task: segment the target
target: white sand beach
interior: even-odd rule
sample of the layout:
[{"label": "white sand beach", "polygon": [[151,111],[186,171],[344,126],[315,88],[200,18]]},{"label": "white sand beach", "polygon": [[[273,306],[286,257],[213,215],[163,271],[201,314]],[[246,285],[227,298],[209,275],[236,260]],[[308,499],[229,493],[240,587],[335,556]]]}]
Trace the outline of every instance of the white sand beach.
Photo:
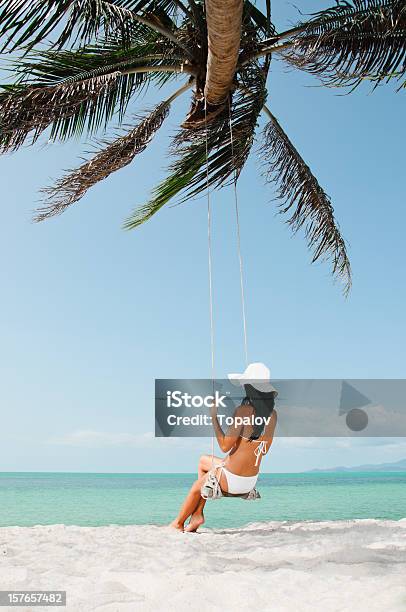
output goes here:
[{"label": "white sand beach", "polygon": [[[186,534],[155,526],[130,526],[86,527],[64,526],[8,527],[0,529],[0,584],[2,590],[41,590],[50,589],[67,590],[67,611],[72,612],[88,612],[181,611],[195,608],[204,611],[261,610],[305,612],[323,611],[394,612],[406,610],[406,519],[399,521],[378,521],[374,520],[252,524],[240,529],[215,530],[203,529],[200,534]],[[32,609],[13,607],[10,611]],[[46,610],[35,606],[34,611]]]}]

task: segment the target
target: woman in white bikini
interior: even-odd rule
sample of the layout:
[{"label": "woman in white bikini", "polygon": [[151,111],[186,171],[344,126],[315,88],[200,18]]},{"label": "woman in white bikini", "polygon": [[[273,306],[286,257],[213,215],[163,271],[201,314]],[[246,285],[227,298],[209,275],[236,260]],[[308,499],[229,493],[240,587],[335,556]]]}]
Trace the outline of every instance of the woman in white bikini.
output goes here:
[{"label": "woman in white bikini", "polygon": [[[272,442],[277,420],[274,404],[277,392],[270,382],[270,371],[263,363],[254,363],[249,365],[243,374],[231,374],[228,378],[244,387],[246,396],[242,403],[235,411],[234,417],[241,417],[246,424],[231,426],[225,435],[218,422],[216,405],[211,410],[212,421],[217,440],[221,450],[227,454],[225,458],[203,455],[200,459],[198,469],[198,478],[192,486],[175,520],[170,526],[182,531],[195,532],[204,522],[203,511],[206,501],[201,494],[201,489],[207,479],[208,472],[214,468],[216,476],[222,491],[227,495],[246,495],[255,488],[262,459],[268,452]],[[253,417],[257,417],[258,424],[251,424]],[[189,524],[185,527],[185,522],[191,516]]]}]

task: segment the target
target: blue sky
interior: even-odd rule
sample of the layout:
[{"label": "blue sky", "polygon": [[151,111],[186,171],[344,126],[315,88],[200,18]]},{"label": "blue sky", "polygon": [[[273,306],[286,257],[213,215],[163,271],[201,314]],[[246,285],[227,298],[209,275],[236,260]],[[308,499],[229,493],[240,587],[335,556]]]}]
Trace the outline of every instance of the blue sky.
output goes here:
[{"label": "blue sky", "polygon": [[[137,231],[124,232],[120,225],[133,207],[146,201],[151,188],[163,176],[168,162],[167,145],[189,105],[188,95],[177,101],[169,119],[148,150],[134,163],[91,190],[85,198],[62,216],[42,224],[32,224],[29,218],[39,199],[37,191],[76,163],[86,146],[78,142],[48,146],[43,142],[0,160],[2,192],[1,257],[0,377],[2,421],[0,455],[0,470],[193,471],[198,455],[211,449],[209,440],[153,440],[154,378],[202,378],[210,375],[206,204],[204,199],[165,209]],[[275,378],[404,378],[406,335],[404,317],[406,294],[404,277],[406,212],[404,204],[404,95],[389,84],[372,93],[368,84],[347,97],[340,91],[320,87],[317,80],[275,61],[269,79],[269,105],[331,198],[343,233],[348,242],[355,283],[349,299],[342,298],[339,286],[332,284],[327,264],[311,266],[303,235],[292,236],[276,212],[272,189],[264,186],[256,156],[252,154],[239,183],[242,246],[246,278],[249,360],[267,362]],[[214,285],[216,336],[216,375],[244,369],[238,266],[231,189],[224,189],[213,196]],[[396,460],[406,456],[404,439],[351,442],[343,440],[278,440],[265,468],[274,471],[298,470],[319,466]],[[275,3],[274,20],[281,28],[298,15],[290,3]],[[150,108],[157,95],[152,89],[131,110]],[[308,10],[328,5],[324,2],[312,2]],[[174,83],[158,96],[174,91]]]}]

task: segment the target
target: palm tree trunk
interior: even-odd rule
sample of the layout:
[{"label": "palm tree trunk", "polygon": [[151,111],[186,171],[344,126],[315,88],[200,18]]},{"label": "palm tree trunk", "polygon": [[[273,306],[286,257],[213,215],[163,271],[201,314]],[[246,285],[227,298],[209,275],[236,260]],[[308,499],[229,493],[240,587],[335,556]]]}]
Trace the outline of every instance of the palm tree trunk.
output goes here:
[{"label": "palm tree trunk", "polygon": [[208,32],[208,54],[206,79],[204,92],[206,101],[211,105],[223,104],[230,90],[237,64],[240,46],[243,0],[206,0],[206,16]]}]

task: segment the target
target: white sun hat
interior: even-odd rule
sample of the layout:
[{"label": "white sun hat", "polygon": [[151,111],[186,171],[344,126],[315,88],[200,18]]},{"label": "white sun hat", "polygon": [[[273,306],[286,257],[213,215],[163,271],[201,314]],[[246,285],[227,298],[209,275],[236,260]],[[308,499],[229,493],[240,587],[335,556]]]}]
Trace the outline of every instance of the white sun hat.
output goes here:
[{"label": "white sun hat", "polygon": [[266,393],[273,392],[277,393],[277,391],[270,382],[270,370],[266,365],[260,362],[248,364],[246,371],[241,374],[234,373],[228,375],[229,380],[236,385],[241,385],[250,384],[259,391]]}]

